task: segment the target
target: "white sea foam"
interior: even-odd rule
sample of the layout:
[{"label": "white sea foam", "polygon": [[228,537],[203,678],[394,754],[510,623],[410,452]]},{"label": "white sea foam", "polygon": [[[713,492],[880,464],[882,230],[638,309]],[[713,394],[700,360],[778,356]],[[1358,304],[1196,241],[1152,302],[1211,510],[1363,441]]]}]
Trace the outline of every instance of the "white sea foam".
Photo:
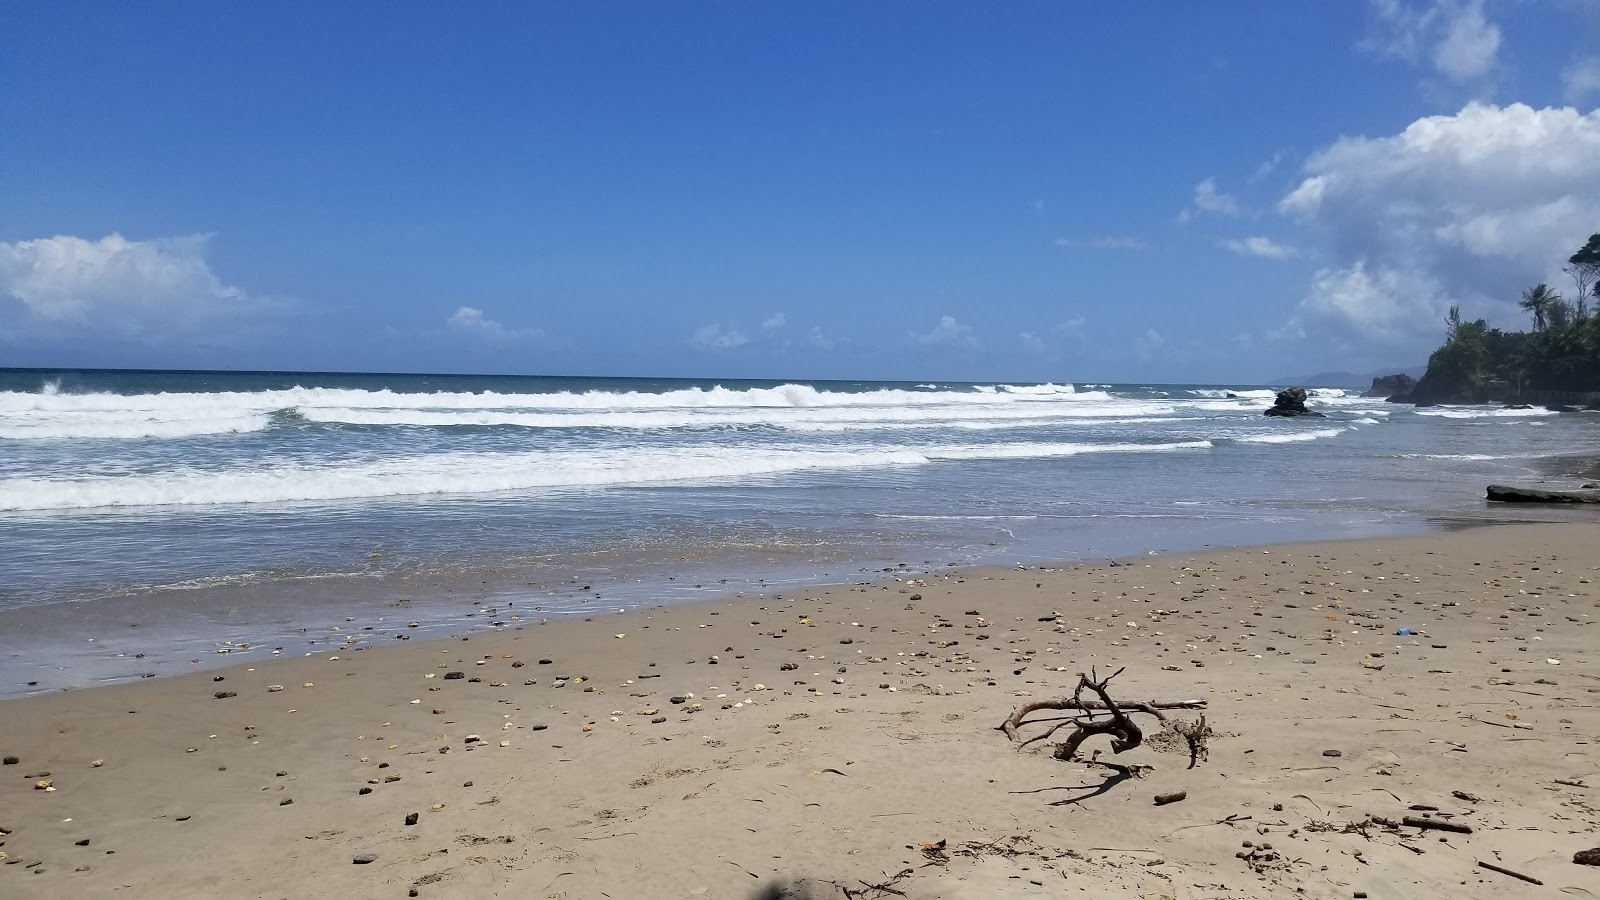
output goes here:
[{"label": "white sea foam", "polygon": [[1398,454],[1399,458],[1410,459],[1432,459],[1466,461],[1486,461],[1525,458],[1529,458],[1525,455],[1512,454],[1508,455],[1480,454],[1442,454],[1409,453],[1405,454]]},{"label": "white sea foam", "polygon": [[1461,419],[1499,417],[1535,417],[1557,415],[1555,411],[1539,407],[1524,409],[1468,407],[1431,407],[1414,410],[1417,415]]},{"label": "white sea foam", "polygon": [[1172,413],[1171,404],[1114,397],[1103,391],[1079,391],[1070,385],[1001,385],[962,390],[825,391],[806,384],[742,390],[692,388],[662,392],[608,392],[517,394],[459,392],[401,393],[385,390],[305,388],[252,392],[172,393],[129,395],[102,393],[0,392],[0,439],[159,438],[256,431],[269,427],[271,413],[293,410],[305,421],[370,426],[515,426],[533,428],[599,428],[654,429],[735,425],[804,426],[829,422],[895,422],[1095,416],[1158,416]]},{"label": "white sea foam", "polygon": [[1243,443],[1257,443],[1268,444],[1291,443],[1312,441],[1336,436],[1349,429],[1337,428],[1300,432],[1251,435],[1233,438],[1233,440]]},{"label": "white sea foam", "polygon": [[474,494],[556,488],[731,479],[819,470],[841,470],[923,465],[942,460],[1053,458],[1083,454],[1160,452],[1209,448],[1209,440],[1157,444],[1027,444],[957,445],[911,448],[844,447],[818,450],[799,446],[763,448],[712,446],[646,449],[627,448],[516,453],[446,453],[381,461],[314,466],[301,464],[226,471],[177,470],[134,475],[51,478],[0,478],[0,511],[16,511],[146,506],[253,504],[447,494]]}]

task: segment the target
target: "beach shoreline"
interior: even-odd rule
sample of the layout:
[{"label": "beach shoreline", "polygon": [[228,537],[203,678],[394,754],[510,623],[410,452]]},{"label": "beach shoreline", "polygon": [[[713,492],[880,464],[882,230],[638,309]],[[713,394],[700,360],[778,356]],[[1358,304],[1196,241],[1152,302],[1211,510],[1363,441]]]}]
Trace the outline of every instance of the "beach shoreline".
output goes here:
[{"label": "beach shoreline", "polygon": [[[1580,781],[1600,739],[1600,683],[1592,637],[1595,567],[1580,564],[1600,525],[1500,526],[1415,537],[1329,541],[1040,566],[881,571],[879,580],[663,606],[494,632],[289,659],[0,701],[4,752],[20,761],[0,768],[1,892],[8,896],[482,896],[751,896],[764,884],[790,884],[791,896],[844,896],[828,884],[888,883],[912,897],[1076,896],[1084,885],[1111,897],[1382,896],[1499,896],[1505,877],[1473,869],[1473,854],[1568,885],[1593,877],[1569,856],[1600,841],[1594,807],[1555,778]],[[1013,749],[994,728],[1017,702],[1069,693],[1079,671],[1124,667],[1114,697],[1201,697],[1219,740],[1193,771],[1183,756],[1140,747],[1117,760],[1156,767],[1147,777],[1103,787],[1104,771]],[[1471,837],[1341,831],[1346,824],[1422,804],[1476,825]],[[1277,859],[1235,856],[1241,841],[1278,844]],[[1186,789],[1184,803],[1153,809],[1150,795]],[[952,854],[915,849],[942,839]]]}]

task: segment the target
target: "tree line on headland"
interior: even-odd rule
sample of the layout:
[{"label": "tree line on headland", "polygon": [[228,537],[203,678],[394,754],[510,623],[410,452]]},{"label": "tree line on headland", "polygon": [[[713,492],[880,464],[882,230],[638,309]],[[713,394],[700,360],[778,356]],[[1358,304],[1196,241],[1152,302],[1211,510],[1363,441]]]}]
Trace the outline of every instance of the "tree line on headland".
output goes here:
[{"label": "tree line on headland", "polygon": [[1574,281],[1575,293],[1571,301],[1543,282],[1524,291],[1519,304],[1532,317],[1532,330],[1508,332],[1490,327],[1484,319],[1464,321],[1457,306],[1450,307],[1445,344],[1431,354],[1426,373],[1405,400],[1421,403],[1476,403],[1524,399],[1551,392],[1600,392],[1600,233],[1596,233],[1568,259],[1563,271]]}]

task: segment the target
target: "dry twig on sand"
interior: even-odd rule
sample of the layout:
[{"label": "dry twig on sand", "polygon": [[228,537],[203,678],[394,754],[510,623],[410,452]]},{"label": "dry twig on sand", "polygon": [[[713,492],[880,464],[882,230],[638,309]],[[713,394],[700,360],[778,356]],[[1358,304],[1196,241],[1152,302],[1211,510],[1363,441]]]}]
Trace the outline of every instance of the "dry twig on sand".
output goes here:
[{"label": "dry twig on sand", "polygon": [[[1164,709],[1202,709],[1207,703],[1203,700],[1159,701],[1112,701],[1106,686],[1126,669],[1119,670],[1100,680],[1093,671],[1088,675],[1081,673],[1072,697],[1028,702],[1019,706],[998,726],[1020,749],[1035,742],[1049,739],[1059,730],[1070,725],[1076,729],[1057,748],[1054,754],[1057,759],[1074,759],[1082,742],[1093,735],[1106,734],[1112,738],[1112,751],[1119,754],[1143,744],[1143,733],[1129,717],[1128,712],[1144,712],[1165,723]],[[1085,714],[1062,719],[1043,733],[1024,739],[1019,735],[1022,726],[1038,722],[1025,722],[1026,716],[1041,710],[1077,710]],[[1202,717],[1198,723],[1175,729],[1191,743],[1191,769],[1195,759],[1204,754],[1204,740],[1211,734]],[[1083,698],[1086,690],[1098,695],[1098,700]]]}]

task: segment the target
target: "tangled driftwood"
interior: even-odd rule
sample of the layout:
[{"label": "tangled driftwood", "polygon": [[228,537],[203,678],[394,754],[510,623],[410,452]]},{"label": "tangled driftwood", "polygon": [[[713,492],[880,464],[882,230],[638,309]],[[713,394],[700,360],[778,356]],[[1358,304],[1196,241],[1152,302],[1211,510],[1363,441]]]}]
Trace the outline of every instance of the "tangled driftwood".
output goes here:
[{"label": "tangled driftwood", "polygon": [[[998,726],[1020,749],[1038,741],[1049,739],[1061,729],[1070,725],[1076,729],[1055,750],[1054,757],[1065,760],[1073,759],[1082,743],[1092,735],[1106,734],[1112,737],[1112,751],[1119,754],[1143,744],[1143,731],[1128,717],[1128,712],[1142,712],[1153,716],[1159,721],[1166,722],[1162,709],[1202,709],[1207,705],[1205,700],[1151,701],[1113,701],[1107,690],[1108,683],[1126,669],[1119,670],[1100,680],[1092,670],[1090,674],[1079,673],[1079,680],[1072,697],[1035,701],[1020,705]],[[1191,763],[1204,752],[1204,738],[1210,735],[1202,715],[1199,724],[1178,730],[1191,744]],[[1025,721],[1026,717],[1041,710],[1076,710],[1084,714],[1061,719]],[[1044,732],[1025,739],[1021,735],[1021,728],[1040,723],[1055,721],[1054,725]],[[1086,689],[1099,696],[1098,700],[1083,698]]]}]

